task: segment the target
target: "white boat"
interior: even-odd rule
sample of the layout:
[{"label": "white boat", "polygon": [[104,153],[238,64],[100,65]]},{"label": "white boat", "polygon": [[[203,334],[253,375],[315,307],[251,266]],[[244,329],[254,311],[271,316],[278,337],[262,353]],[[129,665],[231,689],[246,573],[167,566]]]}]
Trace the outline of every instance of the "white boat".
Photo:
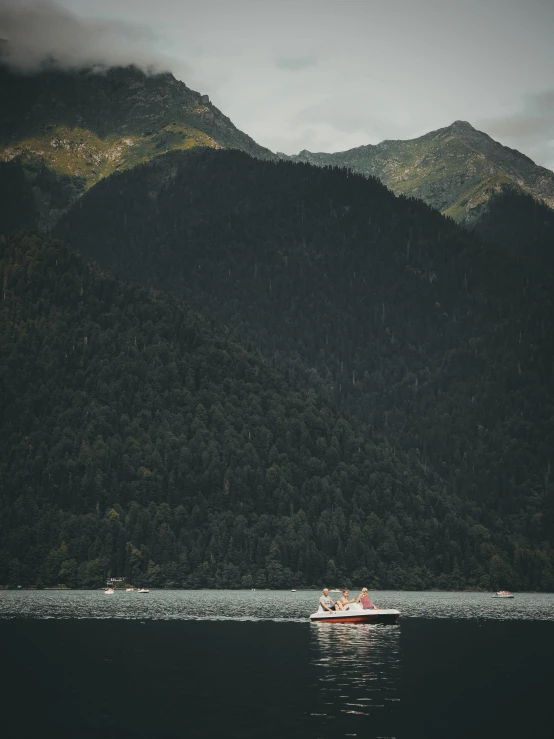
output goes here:
[{"label": "white boat", "polygon": [[353,603],[345,607],[345,609],[336,611],[327,611],[321,608],[310,616],[311,622],[326,623],[378,623],[391,624],[396,623],[400,615],[399,611],[395,609],[366,609],[362,608],[361,604]]},{"label": "white boat", "polygon": [[495,598],[512,599],[513,599],[514,597],[515,596],[508,591],[500,591],[491,597]]},{"label": "white boat", "polygon": [[296,589],[292,589],[291,592],[297,592],[297,590]]},{"label": "white boat", "polygon": [[137,592],[140,593],[149,593],[149,590],[147,589],[139,588]]},{"label": "white boat", "polygon": [[104,589],[105,594],[114,594],[115,590],[112,588],[108,588]]},{"label": "white boat", "polygon": [[134,592],[135,589],[133,588],[126,588],[126,592]]}]

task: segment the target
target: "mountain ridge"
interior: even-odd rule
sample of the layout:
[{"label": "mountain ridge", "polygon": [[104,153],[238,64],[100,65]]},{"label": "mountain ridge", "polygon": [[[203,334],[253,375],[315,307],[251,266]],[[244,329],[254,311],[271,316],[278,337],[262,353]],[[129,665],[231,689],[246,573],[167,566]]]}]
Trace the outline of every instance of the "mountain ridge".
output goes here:
[{"label": "mountain ridge", "polygon": [[53,66],[32,74],[16,73],[0,62],[0,93],[7,102],[0,124],[0,175],[12,201],[18,191],[22,200],[31,194],[32,206],[18,222],[14,214],[4,214],[3,230],[14,226],[46,231],[53,227],[68,207],[105,176],[146,162],[168,151],[200,147],[235,148],[262,159],[281,159],[321,166],[340,166],[379,179],[395,193],[420,199],[465,226],[474,227],[487,212],[492,201],[508,190],[530,195],[550,208],[554,208],[554,174],[518,151],[504,146],[462,119],[412,140],[388,140],[334,153],[315,153],[304,149],[297,155],[274,154],[237,128],[205,95],[190,89],[168,72],[150,74],[132,66],[95,70],[86,69],[65,71]]},{"label": "mountain ridge", "polygon": [[169,150],[204,146],[212,148],[238,148],[254,156],[265,158],[274,155],[240,130],[204,95],[192,90],[170,73],[149,74],[135,67],[116,67],[100,71],[92,70],[66,71],[55,68],[32,74],[15,73],[0,63],[0,93],[6,104],[0,123],[0,163],[18,163],[33,188],[37,228],[44,230],[52,226],[67,207],[97,182],[113,172],[147,161]]},{"label": "mountain ridge", "polygon": [[279,155],[286,159],[305,162],[318,166],[343,166],[365,175],[377,177],[395,193],[419,198],[446,215],[465,225],[472,226],[478,221],[491,198],[510,187],[532,196],[554,210],[554,173],[536,164],[524,154],[498,142],[466,121],[456,120],[451,125],[409,140],[385,140],[376,145],[370,144],[335,153],[317,153],[303,150],[296,156]]}]

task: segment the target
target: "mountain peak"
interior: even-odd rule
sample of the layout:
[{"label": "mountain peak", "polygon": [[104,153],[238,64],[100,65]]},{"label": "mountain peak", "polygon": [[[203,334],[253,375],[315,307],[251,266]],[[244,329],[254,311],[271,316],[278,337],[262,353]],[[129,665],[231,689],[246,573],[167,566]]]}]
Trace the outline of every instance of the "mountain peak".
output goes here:
[{"label": "mountain peak", "polygon": [[[65,70],[55,66],[25,75],[16,73],[0,62],[0,99],[10,101],[0,119],[0,164],[13,162],[24,170],[25,176],[35,187],[40,229],[50,227],[71,203],[99,180],[113,173],[148,161],[168,151],[195,147],[236,148],[263,158],[273,158],[272,153],[255,143],[249,136],[237,129],[229,119],[210,102],[208,96],[192,90],[168,72],[150,74],[135,66],[119,66],[102,69]],[[50,183],[56,181],[54,201],[46,184],[43,192],[41,183]]]},{"label": "mountain peak", "polygon": [[448,126],[438,129],[411,140],[384,141],[379,144],[363,146],[333,154],[302,152],[293,159],[317,165],[346,167],[355,172],[378,178],[398,195],[420,198],[433,207],[465,225],[475,224],[488,206],[489,201],[505,188],[515,188],[529,194],[554,210],[554,174],[538,166],[527,156],[496,141],[486,133],[477,129],[467,121],[456,120]]},{"label": "mountain peak", "polygon": [[469,122],[461,120],[456,120],[448,127],[454,130],[463,131],[477,131]]}]

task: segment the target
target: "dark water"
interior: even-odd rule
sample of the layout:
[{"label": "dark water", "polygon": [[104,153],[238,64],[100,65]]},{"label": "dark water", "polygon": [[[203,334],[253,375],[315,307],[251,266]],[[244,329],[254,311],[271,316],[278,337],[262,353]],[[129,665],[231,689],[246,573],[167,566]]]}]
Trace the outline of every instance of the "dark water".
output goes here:
[{"label": "dark water", "polygon": [[2,737],[204,737],[312,739],[334,737],[552,737],[554,676],[554,596],[519,595],[512,601],[494,602],[489,596],[470,594],[376,593],[378,605],[398,606],[403,615],[398,626],[311,624],[305,620],[317,599],[315,593],[243,592],[159,592],[141,596],[136,593],[46,592],[0,592],[0,638],[4,687],[2,691]]}]

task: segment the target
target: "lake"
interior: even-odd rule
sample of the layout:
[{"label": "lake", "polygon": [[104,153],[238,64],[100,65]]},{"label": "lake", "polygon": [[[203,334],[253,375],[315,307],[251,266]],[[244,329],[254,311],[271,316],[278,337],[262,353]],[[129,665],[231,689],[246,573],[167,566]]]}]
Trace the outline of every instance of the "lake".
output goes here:
[{"label": "lake", "polygon": [[322,739],[341,737],[551,737],[554,648],[554,594],[517,594],[513,600],[493,600],[491,594],[374,592],[371,597],[381,607],[397,607],[402,613],[398,626],[310,624],[306,617],[316,608],[319,593],[311,591],[152,591],[146,595],[122,591],[109,596],[100,591],[0,591],[0,632],[3,676],[8,679],[3,691],[2,737],[19,737],[181,737]]}]

